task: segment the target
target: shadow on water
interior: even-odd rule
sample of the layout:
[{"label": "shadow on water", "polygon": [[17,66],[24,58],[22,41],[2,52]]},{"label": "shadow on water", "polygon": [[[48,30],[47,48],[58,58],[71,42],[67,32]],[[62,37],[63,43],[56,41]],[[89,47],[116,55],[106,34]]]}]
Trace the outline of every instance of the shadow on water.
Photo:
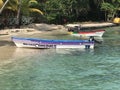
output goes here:
[{"label": "shadow on water", "polygon": [[0,53],[0,57],[4,57],[2,58],[3,60],[7,58],[8,59],[13,59],[17,60],[21,58],[28,58],[33,57],[34,58],[38,58],[38,59],[42,57],[46,57],[46,60],[48,56],[53,57],[55,56],[53,55],[58,56],[62,55],[64,59],[64,56],[68,57],[71,56],[69,57],[76,56],[81,56],[79,57],[94,55],[94,49],[36,49],[26,48],[22,48],[10,47],[12,48],[8,50],[8,49],[7,47],[5,51],[4,49],[4,53],[6,53],[8,54],[4,54]]},{"label": "shadow on water", "polygon": [[7,46],[5,45],[10,46],[14,46],[15,45],[12,41],[8,41],[4,40],[5,41],[0,41],[0,46]]},{"label": "shadow on water", "polygon": [[[0,60],[3,60],[8,61],[6,60],[11,59],[12,56],[15,51],[15,47],[14,49],[15,44],[13,42],[4,40],[5,41],[1,40],[0,43],[0,51],[1,49],[0,56]],[[1,63],[2,63],[2,62],[1,61]]]}]

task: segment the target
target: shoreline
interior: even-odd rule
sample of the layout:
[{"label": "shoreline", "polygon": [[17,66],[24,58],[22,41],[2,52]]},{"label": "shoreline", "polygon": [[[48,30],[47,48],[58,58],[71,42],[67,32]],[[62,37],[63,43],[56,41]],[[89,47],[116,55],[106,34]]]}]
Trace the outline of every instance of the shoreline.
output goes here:
[{"label": "shoreline", "polygon": [[81,26],[81,28],[97,28],[95,29],[99,28],[97,29],[107,27],[118,26],[116,24],[107,22],[101,23],[97,22],[99,23],[85,23],[71,24],[62,25],[48,24],[41,23],[39,24],[32,24],[25,27],[18,28],[8,29],[10,28],[2,29],[0,31],[0,35],[6,35],[16,33],[25,33],[36,32],[40,33],[38,32],[49,31],[58,30],[62,29],[66,31],[68,27]]},{"label": "shoreline", "polygon": [[[35,28],[29,28],[29,27],[18,29],[10,29],[0,30],[0,48],[1,50],[0,55],[0,59],[1,61],[9,59],[12,55],[12,53],[16,52],[17,49],[18,51],[18,49],[15,45],[11,39],[12,36],[24,37],[33,38],[44,38],[48,39],[46,38],[52,39],[56,37],[62,37],[62,35],[68,35],[67,32],[67,28],[64,26],[62,26],[58,25],[60,26],[54,25],[41,24],[39,25],[44,25],[38,28],[39,29]],[[22,51],[24,51],[24,49],[20,49]],[[27,52],[27,49],[26,50]]]},{"label": "shoreline", "polygon": [[[67,26],[71,26],[80,25],[80,24],[68,24],[65,26],[61,25],[57,25],[49,24],[51,25],[47,24],[33,24],[35,25],[30,25],[30,26],[18,29],[19,28],[9,29],[0,30],[0,39],[1,39],[0,44],[4,42],[1,42],[2,41],[6,41],[10,42],[11,41],[11,37],[14,36],[28,37],[32,38],[31,37],[37,38],[38,37],[43,37],[43,38],[49,35],[49,36],[53,34],[67,34]],[[90,28],[88,27],[95,27],[93,26],[98,27],[103,27],[103,28],[107,26],[108,27],[114,26],[116,24],[110,23],[86,23],[88,24],[84,23],[86,24],[82,24],[81,23],[82,27]]]}]

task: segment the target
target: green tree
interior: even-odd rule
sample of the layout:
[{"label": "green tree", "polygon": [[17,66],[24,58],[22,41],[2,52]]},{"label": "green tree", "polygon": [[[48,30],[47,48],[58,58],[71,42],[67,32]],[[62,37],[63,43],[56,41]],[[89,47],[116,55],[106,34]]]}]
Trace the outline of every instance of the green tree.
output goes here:
[{"label": "green tree", "polygon": [[[41,14],[42,14],[44,13],[40,10],[36,8],[37,4],[38,4],[37,1],[38,0],[9,0],[9,3],[7,4],[6,9],[11,9],[9,10],[16,11],[17,12],[19,8],[20,8],[21,8],[21,12],[25,15],[29,15],[30,12],[37,12]],[[34,8],[33,6],[34,4]],[[21,7],[19,7],[19,6],[20,6]]]},{"label": "green tree", "polygon": [[89,0],[48,0],[45,2],[45,6],[44,11],[47,13],[45,14],[48,19],[49,20],[51,21],[52,19],[52,21],[59,17],[59,19],[56,19],[60,21],[60,19],[65,18],[63,17],[67,17],[70,21],[77,21],[77,18],[80,17],[78,16],[82,14],[82,16],[84,12],[84,14],[88,14],[87,13],[89,10]]},{"label": "green tree", "polygon": [[109,1],[104,1],[101,5],[101,9],[105,11],[106,12],[107,20],[108,21],[110,21],[114,19],[114,17],[116,17],[118,12],[120,9],[120,0],[111,0]]},{"label": "green tree", "polygon": [[2,0],[1,1],[1,3],[2,7],[0,12],[2,12],[4,10],[8,10],[16,13],[16,18],[17,18],[16,22],[17,26],[19,26],[21,22],[20,23],[22,16],[30,16],[31,11],[32,13],[35,12],[39,13],[37,14],[43,15],[43,13],[39,8],[38,10],[37,5],[40,4],[36,1],[38,0],[3,0],[3,6],[2,4]]}]

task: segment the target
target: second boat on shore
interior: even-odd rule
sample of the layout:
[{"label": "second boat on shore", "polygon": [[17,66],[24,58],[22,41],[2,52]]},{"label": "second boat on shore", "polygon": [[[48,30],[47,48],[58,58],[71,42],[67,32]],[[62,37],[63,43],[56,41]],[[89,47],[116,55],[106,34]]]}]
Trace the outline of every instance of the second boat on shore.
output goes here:
[{"label": "second boat on shore", "polygon": [[74,27],[69,27],[68,30],[68,34],[75,36],[82,37],[88,37],[92,36],[97,37],[102,37],[105,32],[105,30],[100,30],[102,29],[98,30],[81,30],[80,26],[76,26]]}]

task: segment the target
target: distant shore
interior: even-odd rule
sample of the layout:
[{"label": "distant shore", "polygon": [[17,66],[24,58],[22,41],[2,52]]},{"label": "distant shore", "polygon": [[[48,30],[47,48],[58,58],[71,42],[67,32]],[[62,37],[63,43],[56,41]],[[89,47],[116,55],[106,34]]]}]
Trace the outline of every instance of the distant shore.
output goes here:
[{"label": "distant shore", "polygon": [[65,26],[61,25],[49,24],[39,23],[41,24],[32,24],[25,27],[21,27],[20,29],[18,28],[9,29],[9,28],[1,30],[0,31],[1,36],[2,34],[5,35],[5,34],[18,33],[23,32],[24,33],[28,32],[26,33],[30,32],[39,31],[48,31],[57,30],[61,29],[66,30],[67,28],[68,27],[81,26],[81,28],[90,28],[94,27],[92,28],[106,27],[114,26],[117,24],[107,22],[99,23],[100,22],[96,23],[97,22],[93,23],[84,23],[70,24],[66,24]]},{"label": "distant shore", "polygon": [[10,41],[12,36],[16,36],[29,37],[35,37],[35,38],[39,37],[43,37],[43,38],[48,35],[51,35],[55,33],[58,34],[62,33],[63,34],[67,34],[67,27],[71,27],[81,25],[83,27],[89,28],[90,27],[104,27],[113,26],[116,24],[105,22],[103,23],[89,23],[73,24],[66,24],[65,26],[61,25],[47,24],[41,23],[43,24],[33,24],[29,25],[26,27],[25,27],[18,29],[19,28],[12,29],[8,29],[0,30],[0,39],[2,40],[6,40]]}]

